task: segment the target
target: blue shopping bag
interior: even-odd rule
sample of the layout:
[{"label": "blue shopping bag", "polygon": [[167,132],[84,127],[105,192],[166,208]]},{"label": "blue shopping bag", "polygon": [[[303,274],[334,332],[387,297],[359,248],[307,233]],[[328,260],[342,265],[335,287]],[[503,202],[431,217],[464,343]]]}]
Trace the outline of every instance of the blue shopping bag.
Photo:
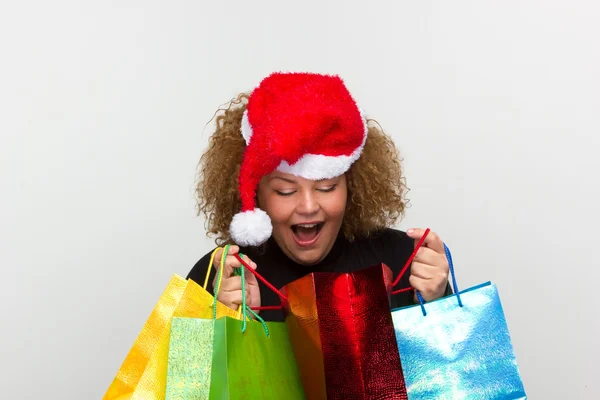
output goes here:
[{"label": "blue shopping bag", "polygon": [[417,291],[420,304],[392,310],[392,316],[409,399],[446,399],[450,400],[465,399],[527,399],[497,288],[489,282],[459,292],[449,249],[445,246],[455,294],[427,303]]}]

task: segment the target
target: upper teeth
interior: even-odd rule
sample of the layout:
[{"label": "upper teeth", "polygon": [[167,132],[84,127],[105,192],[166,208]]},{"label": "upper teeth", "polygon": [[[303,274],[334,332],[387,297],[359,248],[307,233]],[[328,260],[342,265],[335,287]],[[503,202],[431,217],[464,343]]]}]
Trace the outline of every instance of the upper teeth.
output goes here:
[{"label": "upper teeth", "polygon": [[305,228],[312,228],[317,226],[317,224],[298,224],[297,226]]}]

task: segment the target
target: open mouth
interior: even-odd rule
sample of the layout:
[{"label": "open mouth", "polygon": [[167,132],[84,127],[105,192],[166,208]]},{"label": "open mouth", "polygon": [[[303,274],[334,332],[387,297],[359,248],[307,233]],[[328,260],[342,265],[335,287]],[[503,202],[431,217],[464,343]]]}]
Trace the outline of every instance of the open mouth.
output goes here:
[{"label": "open mouth", "polygon": [[299,246],[309,246],[315,243],[318,239],[323,226],[325,222],[312,222],[310,223],[296,224],[291,227],[293,233],[294,239]]}]

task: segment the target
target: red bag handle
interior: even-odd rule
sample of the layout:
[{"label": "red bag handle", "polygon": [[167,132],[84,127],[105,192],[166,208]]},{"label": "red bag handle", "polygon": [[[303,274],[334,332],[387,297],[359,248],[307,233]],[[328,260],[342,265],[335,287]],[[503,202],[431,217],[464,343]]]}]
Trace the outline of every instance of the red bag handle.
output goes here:
[{"label": "red bag handle", "polygon": [[[420,240],[417,243],[412,253],[406,262],[403,268],[398,275],[392,284],[392,289],[397,285],[402,277],[406,272],[410,266],[416,254],[419,249],[423,244],[427,235],[428,235],[431,229],[427,228]],[[414,290],[411,286],[406,288],[401,289],[394,291],[392,291],[392,295],[394,295],[405,292]]]},{"label": "red bag handle", "polygon": [[[393,289],[399,282],[410,266],[417,252],[424,242],[426,237],[429,233],[431,229],[427,228],[425,232],[415,247],[412,253],[406,262],[404,266],[392,284]],[[287,297],[278,290],[255,270],[248,265],[247,262],[242,259],[238,253],[233,256],[249,271],[254,275],[270,289],[279,296],[279,298],[287,301]],[[251,307],[254,310],[278,310],[283,309],[281,305],[277,306]],[[414,290],[411,286],[406,288],[400,289],[392,292],[392,295],[394,295],[408,291]]]},{"label": "red bag handle", "polygon": [[[280,297],[280,299],[287,301],[287,297],[282,293],[278,290],[270,283],[255,270],[248,265],[247,262],[242,259],[238,253],[233,256],[249,271],[253,274],[270,289]],[[252,307],[250,308],[255,311],[266,310],[281,310],[283,306],[279,305],[279,306]]]}]

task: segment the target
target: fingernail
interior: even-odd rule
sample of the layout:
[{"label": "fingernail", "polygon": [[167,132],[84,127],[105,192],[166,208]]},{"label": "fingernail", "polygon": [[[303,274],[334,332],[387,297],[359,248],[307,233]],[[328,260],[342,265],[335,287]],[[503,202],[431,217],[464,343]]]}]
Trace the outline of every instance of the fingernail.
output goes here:
[{"label": "fingernail", "polygon": [[410,228],[412,229],[408,229],[407,232],[407,234],[411,234],[414,233],[414,229]]}]

